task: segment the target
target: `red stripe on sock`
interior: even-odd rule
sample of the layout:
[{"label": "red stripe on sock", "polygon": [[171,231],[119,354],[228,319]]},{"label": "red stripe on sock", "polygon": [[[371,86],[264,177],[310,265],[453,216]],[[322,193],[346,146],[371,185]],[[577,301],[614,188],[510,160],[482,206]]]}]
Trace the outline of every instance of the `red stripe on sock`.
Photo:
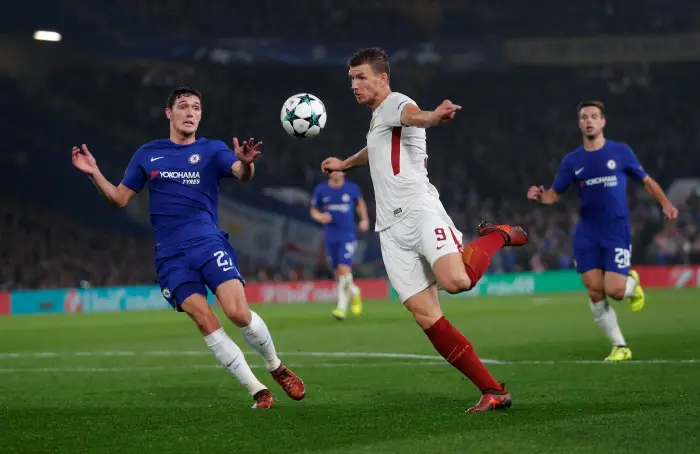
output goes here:
[{"label": "red stripe on sock", "polygon": [[467,338],[452,325],[445,317],[442,317],[425,331],[427,336],[433,344],[435,348],[447,361],[466,376],[483,392],[490,390],[502,390],[501,385],[493,377],[483,364],[477,355],[472,345]]}]

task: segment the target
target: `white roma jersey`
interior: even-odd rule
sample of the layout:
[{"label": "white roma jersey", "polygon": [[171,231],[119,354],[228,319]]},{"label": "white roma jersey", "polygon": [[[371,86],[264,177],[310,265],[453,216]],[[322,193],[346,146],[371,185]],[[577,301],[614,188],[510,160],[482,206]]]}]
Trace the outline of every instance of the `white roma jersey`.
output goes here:
[{"label": "white roma jersey", "polygon": [[426,133],[424,128],[402,126],[400,122],[402,110],[408,104],[416,104],[412,99],[400,93],[392,92],[373,113],[367,138],[367,143],[370,171],[374,189],[376,206],[376,218],[375,231],[381,231],[390,227],[401,219],[422,198],[426,202],[433,200],[440,204],[438,190],[429,182],[427,168]]}]

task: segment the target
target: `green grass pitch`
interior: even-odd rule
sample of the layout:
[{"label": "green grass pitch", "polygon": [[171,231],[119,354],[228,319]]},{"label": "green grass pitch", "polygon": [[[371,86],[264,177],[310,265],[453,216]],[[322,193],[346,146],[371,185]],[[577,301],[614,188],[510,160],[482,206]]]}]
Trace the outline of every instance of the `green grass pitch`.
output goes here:
[{"label": "green grass pitch", "polygon": [[441,359],[398,301],[365,302],[365,314],[338,322],[331,318],[329,304],[255,306],[270,328],[282,360],[304,379],[308,392],[303,402],[290,401],[264,370],[261,359],[251,351],[236,328],[227,322],[224,326],[277,399],[274,409],[252,411],[252,400],[227,371],[217,364],[187,316],[170,311],[0,317],[0,452],[66,452],[253,453],[272,452],[313,453],[457,453],[700,452],[700,290],[648,291],[647,305],[641,313],[631,313],[625,302],[613,305],[635,360],[624,364],[602,364],[611,347],[593,321],[585,294],[443,299],[446,316],[467,335],[496,377],[508,385],[515,399],[512,410],[489,414],[469,414],[464,411],[480,397],[471,383]]}]

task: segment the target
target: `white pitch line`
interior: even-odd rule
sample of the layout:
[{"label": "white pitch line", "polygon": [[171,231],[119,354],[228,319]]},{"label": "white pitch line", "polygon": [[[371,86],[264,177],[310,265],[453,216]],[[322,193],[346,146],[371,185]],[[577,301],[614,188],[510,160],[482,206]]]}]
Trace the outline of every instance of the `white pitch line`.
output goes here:
[{"label": "white pitch line", "polygon": [[645,360],[610,361],[596,360],[532,360],[510,361],[503,361],[483,359],[482,362],[489,364],[500,365],[565,365],[569,364],[573,365],[598,364],[693,364],[700,363],[700,359],[688,359],[666,360],[659,359]]},{"label": "white pitch line", "polygon": [[[12,352],[0,353],[0,359],[52,358],[65,357],[124,357],[147,356],[211,356],[210,352],[205,350],[165,351],[108,351],[64,352]],[[446,364],[441,356],[402,353],[358,352],[297,352],[280,352],[279,356],[286,357],[293,356],[302,357],[384,358],[389,359],[403,359],[418,360],[423,362],[388,363],[383,365],[435,365]],[[481,359],[484,363],[492,365],[565,365],[616,364],[618,363],[598,360],[528,360],[502,361],[490,359]],[[0,369],[3,372],[38,370],[53,371],[69,371],[73,370],[98,372],[104,371],[149,370],[142,368],[117,367],[111,368],[66,368],[42,368],[30,369],[10,368]],[[700,359],[651,359],[625,361],[624,364],[693,364],[700,363]],[[359,366],[363,363],[342,364],[336,363],[318,363],[314,364],[297,365],[296,367],[342,367]],[[151,370],[166,369],[173,369],[173,367],[150,366]],[[184,366],[184,368],[201,367],[219,367],[216,365],[203,365],[199,366]],[[373,363],[366,366],[375,367]],[[255,352],[245,352],[249,355]]]},{"label": "white pitch line", "polygon": [[[79,352],[12,352],[0,353],[0,359],[44,358],[73,357],[113,357],[136,356],[211,356],[211,351],[198,350],[196,351],[105,351]],[[432,360],[441,359],[441,357],[436,355],[428,355],[397,353],[353,352],[300,352],[279,352],[279,356],[318,357],[347,357],[370,358],[387,358]],[[255,352],[246,352],[246,354],[251,354]]]},{"label": "white pitch line", "polygon": [[[205,365],[173,366],[152,366],[118,367],[57,367],[53,368],[49,367],[43,368],[0,368],[0,373],[21,373],[25,372],[46,373],[109,373],[172,370],[211,369],[222,368],[221,364],[209,364]],[[332,368],[347,367],[351,368],[356,367],[388,367],[387,363],[317,363],[315,364],[289,364],[289,368]],[[414,366],[419,365],[423,366],[442,365],[448,365],[443,361],[441,362],[427,362],[423,363],[407,362],[391,363],[391,366]],[[261,365],[249,365],[254,369],[264,367]]]}]

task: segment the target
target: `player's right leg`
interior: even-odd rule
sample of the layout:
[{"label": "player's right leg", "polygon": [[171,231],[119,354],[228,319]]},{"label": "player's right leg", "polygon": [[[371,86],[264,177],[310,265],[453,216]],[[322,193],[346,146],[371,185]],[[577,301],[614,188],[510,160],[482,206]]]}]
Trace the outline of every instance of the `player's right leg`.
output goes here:
[{"label": "player's right leg", "polygon": [[616,313],[613,307],[609,304],[605,290],[605,259],[604,252],[595,236],[588,234],[583,228],[578,227],[574,239],[574,259],[577,270],[581,275],[583,283],[588,293],[589,303],[595,322],[612,344],[612,350],[606,360],[625,360],[631,358],[631,352],[627,345],[618,323]]},{"label": "player's right leg", "polygon": [[636,312],[641,311],[645,304],[645,295],[637,272],[630,269],[631,263],[631,248],[626,245],[629,239],[625,239],[617,242],[613,241],[603,248],[605,277],[605,290],[607,295],[615,300],[620,301],[626,298],[629,300],[631,311]]},{"label": "player's right leg", "polygon": [[[352,272],[352,266],[354,255],[356,248],[356,242],[353,238],[346,241],[340,242],[340,248],[333,257],[333,262],[338,282],[338,306],[334,312],[334,316],[340,319],[344,319],[346,313],[348,300],[350,303],[351,312],[355,315],[360,315],[362,311],[362,304],[360,290],[358,286],[354,283]],[[343,303],[341,308],[341,298]]]},{"label": "player's right leg", "polygon": [[454,294],[470,290],[475,286],[488,269],[492,257],[500,249],[507,246],[521,246],[527,244],[528,238],[523,229],[518,226],[502,225],[495,225],[491,223],[482,223],[479,227],[480,238],[462,247],[462,233],[457,230],[447,215],[429,211],[422,211],[415,214],[420,238],[418,249],[430,264],[440,286],[449,293]]},{"label": "player's right leg", "polygon": [[416,228],[402,222],[380,233],[380,239],[383,258],[388,276],[401,301],[410,312],[438,352],[452,365],[471,380],[482,392],[482,398],[476,406],[469,409],[470,412],[481,412],[510,407],[512,400],[505,387],[493,378],[476,354],[472,345],[467,338],[452,325],[444,316],[439,304],[435,277],[425,258],[411,249],[415,247],[416,237],[412,232]]},{"label": "player's right leg", "polygon": [[250,310],[244,291],[244,281],[239,271],[235,253],[228,241],[222,239],[206,246],[202,256],[212,256],[201,268],[201,273],[207,285],[215,293],[221,307],[226,315],[240,330],[247,343],[262,356],[268,371],[291,399],[298,400],[304,399],[305,387],[303,381],[282,363],[277,354],[271,334],[264,320],[255,312]]},{"label": "player's right leg", "polygon": [[326,242],[326,254],[333,270],[334,270],[337,283],[337,304],[332,313],[333,317],[340,321],[344,321],[346,314],[349,301],[349,295],[346,288],[345,274],[349,271],[345,267],[340,265],[342,254],[341,246],[345,246],[340,242]]},{"label": "player's right leg", "polygon": [[604,359],[609,361],[617,361],[631,359],[631,351],[627,346],[626,342],[618,323],[616,313],[614,309],[607,300],[604,289],[604,283],[605,277],[602,269],[590,269],[585,271],[581,274],[584,285],[587,290],[589,298],[589,303],[593,316],[595,322],[610,341],[612,345],[612,350],[609,356]]},{"label": "player's right leg", "polygon": [[192,319],[203,336],[206,344],[211,350],[217,360],[237,378],[241,385],[246,388],[255,401],[253,408],[270,408],[273,404],[273,398],[266,386],[261,383],[255,376],[247,363],[241,350],[227,335],[204,295],[206,291],[202,283],[186,282],[176,287],[169,301],[178,311],[184,311]]}]

